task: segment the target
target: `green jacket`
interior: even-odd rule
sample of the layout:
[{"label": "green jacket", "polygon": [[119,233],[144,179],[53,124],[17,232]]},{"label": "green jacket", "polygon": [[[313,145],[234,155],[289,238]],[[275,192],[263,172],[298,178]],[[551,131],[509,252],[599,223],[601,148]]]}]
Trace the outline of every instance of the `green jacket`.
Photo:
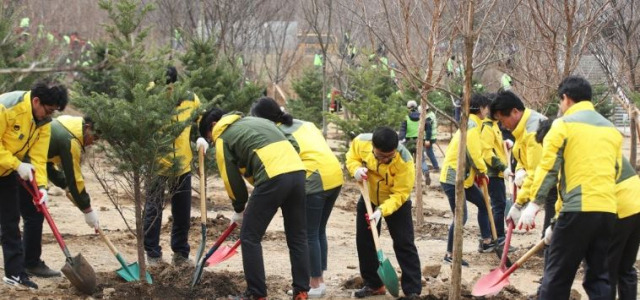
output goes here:
[{"label": "green jacket", "polygon": [[294,147],[273,122],[265,119],[253,117],[242,117],[242,113],[234,112],[222,117],[215,125],[212,131],[212,137],[216,153],[216,159],[228,196],[232,199],[235,212],[242,212],[248,199],[248,193],[244,179],[255,187],[279,175],[299,171],[304,171],[305,167]]},{"label": "green jacket", "polygon": [[81,171],[81,156],[84,151],[83,122],[84,118],[64,115],[54,119],[51,123],[51,137],[49,147],[47,168],[48,178],[53,184],[64,189],[68,189],[72,197],[72,201],[80,210],[84,210],[90,207],[90,197],[86,191],[83,177]]}]

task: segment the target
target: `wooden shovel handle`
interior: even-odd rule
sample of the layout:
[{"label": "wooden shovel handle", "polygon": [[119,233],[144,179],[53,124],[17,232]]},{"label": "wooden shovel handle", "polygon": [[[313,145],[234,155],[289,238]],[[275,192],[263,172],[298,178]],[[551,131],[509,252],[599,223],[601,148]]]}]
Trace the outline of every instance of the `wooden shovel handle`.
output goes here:
[{"label": "wooden shovel handle", "polygon": [[117,250],[108,237],[105,235],[100,227],[98,227],[97,226],[96,231],[107,245],[110,250],[113,253],[111,254],[117,255],[119,254]]},{"label": "wooden shovel handle", "polygon": [[[360,189],[367,212],[368,215],[370,216],[374,213],[370,202],[368,184],[364,182],[357,182]],[[373,237],[375,247],[376,251],[380,250],[379,238],[378,234],[377,225],[374,219],[370,221],[370,226]]]},{"label": "wooden shovel handle", "polygon": [[204,160],[204,149],[200,148],[198,152],[199,168],[200,190],[200,197],[201,223],[206,225],[207,218],[206,201],[205,177]]},{"label": "wooden shovel handle", "polygon": [[[521,266],[525,262],[532,256],[539,251],[544,248],[544,240],[545,239],[541,240],[521,257],[516,261],[514,265]],[[513,267],[514,266],[510,267],[513,268]]]},{"label": "wooden shovel handle", "polygon": [[486,184],[482,184],[481,187],[486,208],[487,208],[488,215],[492,234],[492,238],[493,240],[497,240],[497,234],[494,217],[493,216],[492,209],[490,201],[490,197],[488,192],[488,188]]}]

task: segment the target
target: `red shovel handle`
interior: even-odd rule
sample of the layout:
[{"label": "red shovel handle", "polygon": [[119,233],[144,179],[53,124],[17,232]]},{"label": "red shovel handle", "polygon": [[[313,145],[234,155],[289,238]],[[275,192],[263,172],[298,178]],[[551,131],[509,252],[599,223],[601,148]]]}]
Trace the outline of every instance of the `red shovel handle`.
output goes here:
[{"label": "red shovel handle", "polygon": [[503,251],[501,259],[500,267],[501,269],[505,268],[507,259],[508,259],[508,253],[513,230],[515,226],[513,221],[511,220],[507,220],[508,226],[507,233],[505,239]]}]

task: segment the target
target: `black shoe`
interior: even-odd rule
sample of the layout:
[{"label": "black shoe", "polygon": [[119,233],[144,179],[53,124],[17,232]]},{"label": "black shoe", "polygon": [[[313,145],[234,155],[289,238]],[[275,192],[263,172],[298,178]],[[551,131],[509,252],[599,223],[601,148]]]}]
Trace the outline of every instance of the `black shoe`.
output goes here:
[{"label": "black shoe", "polygon": [[[443,257],[443,262],[448,264],[452,264],[452,256],[445,254],[444,259]],[[469,263],[464,260],[462,260],[461,265],[465,267],[469,267]]]},{"label": "black shoe", "polygon": [[17,276],[11,275],[3,277],[3,280],[6,284],[14,286],[23,288],[34,289],[34,290],[38,289],[38,285],[32,281],[31,281],[27,275],[23,273],[23,274]]},{"label": "black shoe", "polygon": [[[498,246],[500,250],[504,249],[505,238],[500,239],[499,237],[498,242]],[[517,247],[515,247],[511,245],[509,245],[508,253],[509,251],[509,253],[513,252],[517,250]]]},{"label": "black shoe", "polygon": [[495,251],[496,243],[493,241],[489,243],[485,243],[482,241],[480,241],[478,249],[478,252],[483,253],[487,253]]},{"label": "black shoe", "polygon": [[417,300],[421,299],[420,295],[415,293],[411,293],[411,294],[403,296],[403,297],[398,298],[398,300]]},{"label": "black shoe", "polygon": [[386,290],[384,286],[382,286],[378,288],[372,288],[368,286],[364,286],[363,288],[354,292],[354,296],[357,298],[362,298],[379,295],[384,295],[386,294]]},{"label": "black shoe", "polygon": [[34,267],[29,267],[25,268],[26,273],[31,276],[40,277],[42,278],[59,277],[61,276],[61,273],[50,268],[43,262],[45,261],[40,261],[38,265]]}]

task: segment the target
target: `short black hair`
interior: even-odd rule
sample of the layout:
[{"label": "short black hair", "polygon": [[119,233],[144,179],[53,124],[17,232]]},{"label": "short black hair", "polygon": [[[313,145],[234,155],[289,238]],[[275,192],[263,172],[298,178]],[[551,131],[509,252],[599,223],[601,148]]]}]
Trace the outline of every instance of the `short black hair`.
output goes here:
[{"label": "short black hair", "polygon": [[178,75],[177,70],[174,66],[168,66],[166,72],[166,84],[175,83],[177,80]]},{"label": "short black hair", "polygon": [[96,126],[94,120],[89,116],[85,115],[83,118],[83,126],[90,126],[94,136],[98,137],[102,134],[101,133],[100,131],[96,129]]},{"label": "short black hair", "polygon": [[372,142],[373,146],[383,152],[390,152],[398,148],[398,136],[396,132],[389,127],[383,126],[385,127],[379,127],[374,130],[372,137]]},{"label": "short black hair", "polygon": [[562,95],[564,94],[575,102],[587,101],[591,101],[592,97],[592,88],[589,82],[585,79],[579,76],[569,76],[562,80],[558,87],[558,95],[562,100]]},{"label": "short black hair", "polygon": [[57,106],[59,111],[63,111],[68,103],[68,92],[65,86],[61,84],[57,83],[51,83],[49,84],[42,81],[38,81],[31,89],[31,97],[33,98],[38,97],[40,101],[43,105],[53,106]]},{"label": "short black hair", "polygon": [[277,102],[273,99],[269,97],[262,97],[255,101],[251,108],[250,113],[251,115],[262,118],[267,119],[275,123],[281,123],[290,127],[293,123],[293,117],[289,114],[283,112]]},{"label": "short black hair", "polygon": [[469,112],[475,114],[480,112],[482,108],[489,106],[491,102],[488,97],[482,94],[473,94],[471,98],[469,109]]},{"label": "short black hair", "polygon": [[204,113],[198,125],[199,125],[199,132],[201,137],[206,137],[208,132],[212,131],[212,123],[215,122],[219,121],[225,113],[222,109],[216,108],[212,108],[212,109]]},{"label": "short black hair", "polygon": [[521,99],[511,91],[507,90],[498,92],[495,98],[490,105],[490,117],[495,120],[495,115],[499,112],[505,116],[509,115],[513,108],[516,108],[517,110],[524,111],[525,109],[524,105]]},{"label": "short black hair", "polygon": [[549,119],[543,120],[539,122],[539,126],[536,132],[535,139],[541,145],[543,141],[545,136],[546,136],[552,125],[554,120],[550,118]]}]

